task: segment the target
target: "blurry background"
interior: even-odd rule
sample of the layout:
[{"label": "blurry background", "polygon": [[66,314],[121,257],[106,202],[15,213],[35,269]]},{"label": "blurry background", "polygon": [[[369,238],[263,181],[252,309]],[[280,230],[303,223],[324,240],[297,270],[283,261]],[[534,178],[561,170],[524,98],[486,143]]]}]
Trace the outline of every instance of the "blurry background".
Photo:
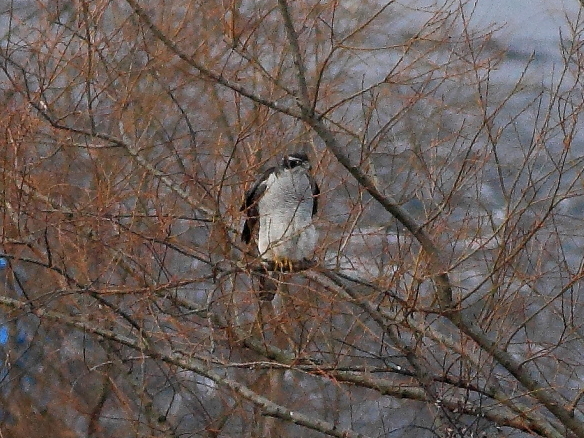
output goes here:
[{"label": "blurry background", "polygon": [[[584,374],[581,286],[584,201],[582,127],[583,15],[579,2],[503,2],[253,1],[241,0],[209,1],[11,1],[0,6],[0,201],[0,437],[276,437],[359,436],[382,437],[469,437],[584,436],[581,400]],[[242,196],[258,173],[295,149],[309,153],[322,194],[317,224],[320,234],[317,269],[285,276],[281,292],[272,303],[258,303],[255,250],[240,242]],[[438,276],[447,272],[455,311],[441,308]],[[422,229],[435,248],[412,233]],[[414,227],[398,214],[410,214]]]}]

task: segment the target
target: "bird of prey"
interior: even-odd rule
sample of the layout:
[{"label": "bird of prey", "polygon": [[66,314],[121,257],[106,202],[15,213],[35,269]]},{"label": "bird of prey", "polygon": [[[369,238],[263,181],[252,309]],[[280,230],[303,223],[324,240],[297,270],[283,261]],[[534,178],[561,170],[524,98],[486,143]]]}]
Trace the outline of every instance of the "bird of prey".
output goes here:
[{"label": "bird of prey", "polygon": [[260,175],[245,195],[245,199],[241,208],[247,214],[241,237],[243,241],[249,245],[254,231],[259,222],[257,243],[260,256],[264,261],[273,262],[276,270],[292,270],[294,262],[312,261],[317,241],[317,232],[313,224],[313,216],[317,213],[319,188],[311,173],[311,166],[306,154],[298,152],[283,157],[279,165],[268,169]]}]

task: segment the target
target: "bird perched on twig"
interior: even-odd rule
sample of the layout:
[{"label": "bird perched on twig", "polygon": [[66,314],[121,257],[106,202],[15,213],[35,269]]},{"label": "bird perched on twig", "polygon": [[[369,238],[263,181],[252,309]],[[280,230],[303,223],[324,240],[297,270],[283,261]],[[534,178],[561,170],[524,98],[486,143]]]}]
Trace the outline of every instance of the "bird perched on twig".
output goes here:
[{"label": "bird perched on twig", "polygon": [[253,233],[259,221],[257,244],[261,259],[269,264],[269,269],[280,271],[292,271],[308,264],[313,259],[318,235],[313,223],[313,216],[317,213],[318,205],[319,188],[311,173],[311,166],[306,154],[298,152],[283,157],[279,165],[268,169],[258,177],[246,194],[241,210],[247,214],[241,237],[244,242],[249,244]]}]

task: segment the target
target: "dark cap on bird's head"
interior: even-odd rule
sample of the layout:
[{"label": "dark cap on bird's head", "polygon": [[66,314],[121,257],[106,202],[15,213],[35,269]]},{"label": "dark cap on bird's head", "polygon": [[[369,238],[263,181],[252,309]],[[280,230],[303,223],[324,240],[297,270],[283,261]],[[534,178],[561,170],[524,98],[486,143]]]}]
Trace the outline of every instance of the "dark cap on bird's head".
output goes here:
[{"label": "dark cap on bird's head", "polygon": [[296,152],[291,154],[284,156],[281,161],[281,167],[287,169],[292,169],[299,166],[308,167],[309,169],[310,165],[309,160],[307,154],[300,152]]}]

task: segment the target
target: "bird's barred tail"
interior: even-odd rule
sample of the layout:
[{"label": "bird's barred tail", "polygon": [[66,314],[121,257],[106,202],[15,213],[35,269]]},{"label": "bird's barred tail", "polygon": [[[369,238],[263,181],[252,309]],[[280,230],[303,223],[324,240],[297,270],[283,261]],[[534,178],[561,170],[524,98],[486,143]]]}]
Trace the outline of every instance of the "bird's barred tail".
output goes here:
[{"label": "bird's barred tail", "polygon": [[280,282],[280,273],[271,271],[269,271],[264,274],[260,276],[260,285],[258,295],[259,301],[272,301],[274,298],[278,290],[278,286]]}]

